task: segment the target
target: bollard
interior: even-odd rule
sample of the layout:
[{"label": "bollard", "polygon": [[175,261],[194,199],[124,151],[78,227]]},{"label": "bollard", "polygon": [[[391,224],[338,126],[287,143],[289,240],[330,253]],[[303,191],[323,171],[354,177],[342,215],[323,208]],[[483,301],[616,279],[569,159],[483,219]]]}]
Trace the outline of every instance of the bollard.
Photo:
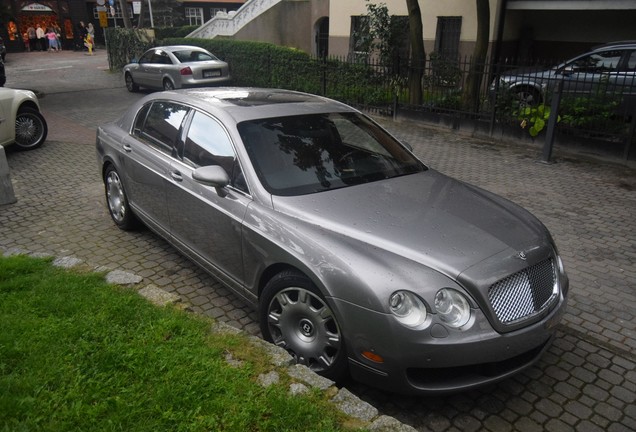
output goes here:
[{"label": "bollard", "polygon": [[17,200],[14,194],[13,187],[10,179],[8,162],[7,161],[4,147],[0,145],[0,205],[11,204],[16,202]]},{"label": "bollard", "polygon": [[556,131],[556,127],[558,120],[558,113],[563,87],[563,79],[558,81],[553,93],[551,107],[546,136],[542,157],[542,162],[546,163],[550,163],[554,140],[554,136]]}]

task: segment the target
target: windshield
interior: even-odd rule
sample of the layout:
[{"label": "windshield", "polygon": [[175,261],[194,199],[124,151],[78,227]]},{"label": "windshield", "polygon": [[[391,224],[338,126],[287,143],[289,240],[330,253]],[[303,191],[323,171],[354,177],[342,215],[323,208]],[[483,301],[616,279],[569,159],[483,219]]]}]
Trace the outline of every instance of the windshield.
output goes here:
[{"label": "windshield", "polygon": [[238,129],[259,179],[267,190],[274,195],[292,196],[318,192],[371,182],[423,171],[427,168],[392,137],[364,116],[354,113],[327,113],[254,120],[240,123]]}]

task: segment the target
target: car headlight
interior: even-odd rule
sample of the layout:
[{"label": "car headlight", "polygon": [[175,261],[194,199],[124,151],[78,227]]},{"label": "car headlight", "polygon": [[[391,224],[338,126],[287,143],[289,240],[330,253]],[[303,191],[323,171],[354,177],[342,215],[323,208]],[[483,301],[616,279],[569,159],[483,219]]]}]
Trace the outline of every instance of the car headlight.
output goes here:
[{"label": "car headlight", "polygon": [[435,296],[434,305],[437,312],[441,320],[447,325],[454,328],[458,328],[466,324],[470,318],[470,305],[467,299],[459,292],[452,289],[444,288],[439,290]]},{"label": "car headlight", "polygon": [[401,324],[411,328],[417,328],[421,326],[426,322],[427,314],[426,306],[424,304],[414,293],[407,291],[397,291],[389,297],[389,306],[391,312]]}]

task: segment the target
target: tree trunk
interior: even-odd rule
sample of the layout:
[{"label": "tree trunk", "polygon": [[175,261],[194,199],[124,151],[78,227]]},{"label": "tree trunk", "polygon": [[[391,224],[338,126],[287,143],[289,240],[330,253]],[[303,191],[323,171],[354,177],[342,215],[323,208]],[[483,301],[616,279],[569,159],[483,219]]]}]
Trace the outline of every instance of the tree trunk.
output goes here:
[{"label": "tree trunk", "polygon": [[122,14],[122,16],[124,23],[124,27],[127,29],[131,29],[132,25],[129,14],[128,3],[124,0],[119,0],[119,3]]},{"label": "tree trunk", "polygon": [[484,72],[489,40],[490,14],[489,0],[476,0],[477,18],[477,33],[476,42],[462,98],[464,107],[472,112],[478,112],[480,105],[480,91]]},{"label": "tree trunk", "polygon": [[411,48],[411,64],[409,70],[408,84],[409,90],[409,104],[420,105],[422,102],[422,79],[426,62],[426,58],[423,40],[423,29],[421,13],[418,0],[406,0],[409,19],[409,36]]},{"label": "tree trunk", "polygon": [[139,29],[144,28],[145,24],[144,14],[146,13],[145,10],[146,9],[145,5],[145,1],[141,1],[140,8],[137,25],[135,27]]}]

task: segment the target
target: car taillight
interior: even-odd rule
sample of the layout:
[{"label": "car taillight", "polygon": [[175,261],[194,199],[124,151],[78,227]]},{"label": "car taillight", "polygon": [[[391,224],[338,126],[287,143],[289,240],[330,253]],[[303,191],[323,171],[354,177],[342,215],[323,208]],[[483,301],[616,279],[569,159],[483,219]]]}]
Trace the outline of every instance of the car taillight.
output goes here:
[{"label": "car taillight", "polygon": [[180,75],[192,75],[192,71],[190,67],[185,67],[180,70]]}]

